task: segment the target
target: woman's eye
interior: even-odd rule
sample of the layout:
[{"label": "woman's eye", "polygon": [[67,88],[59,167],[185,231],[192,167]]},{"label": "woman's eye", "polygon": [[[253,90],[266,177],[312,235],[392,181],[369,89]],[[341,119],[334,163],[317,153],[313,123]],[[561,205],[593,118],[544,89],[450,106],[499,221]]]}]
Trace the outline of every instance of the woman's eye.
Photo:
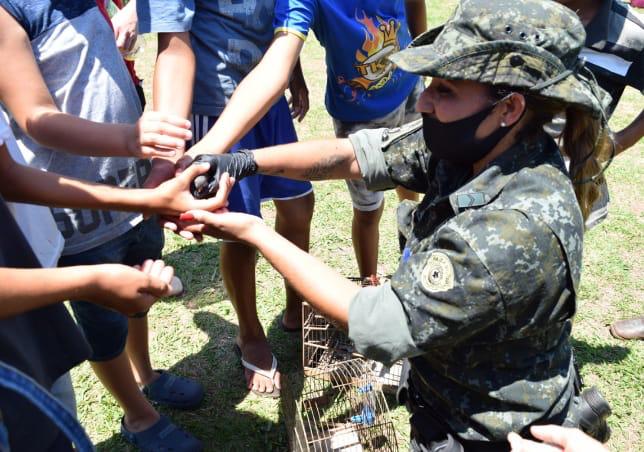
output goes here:
[{"label": "woman's eye", "polygon": [[453,92],[449,89],[445,87],[438,87],[436,90],[437,94],[441,96],[442,97],[450,96],[452,93]]}]

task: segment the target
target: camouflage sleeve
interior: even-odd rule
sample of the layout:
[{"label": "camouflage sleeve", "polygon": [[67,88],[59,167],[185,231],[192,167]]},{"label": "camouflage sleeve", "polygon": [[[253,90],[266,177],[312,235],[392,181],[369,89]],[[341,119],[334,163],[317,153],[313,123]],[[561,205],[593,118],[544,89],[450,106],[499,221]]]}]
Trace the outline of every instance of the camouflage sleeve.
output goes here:
[{"label": "camouflage sleeve", "polygon": [[349,139],[353,147],[362,176],[366,184],[367,188],[373,191],[379,191],[394,188],[395,184],[389,175],[382,150],[383,137],[388,129],[364,129],[349,135]]},{"label": "camouflage sleeve", "polygon": [[353,341],[358,352],[374,360],[390,365],[401,357],[408,357],[420,355],[424,352],[417,348],[410,334],[408,319],[398,298],[391,288],[390,283],[377,287],[368,287],[361,289],[351,302],[349,312],[349,337]]},{"label": "camouflage sleeve", "polygon": [[369,189],[376,191],[390,189],[399,185],[420,193],[426,193],[429,187],[428,164],[430,155],[426,147],[422,133],[422,121],[418,120],[401,127],[393,129],[368,129],[359,131],[349,136],[363,177]]},{"label": "camouflage sleeve", "polygon": [[437,233],[421,242],[420,249],[401,264],[392,279],[392,288],[403,307],[409,322],[409,331],[415,345],[423,349],[453,345],[477,335],[479,339],[493,342],[504,339],[510,324],[518,323],[528,325],[535,322],[536,314],[542,315],[537,324],[545,325],[554,313],[556,302],[568,283],[567,267],[557,238],[546,225],[530,219],[516,210],[472,210],[463,213],[447,224]]}]

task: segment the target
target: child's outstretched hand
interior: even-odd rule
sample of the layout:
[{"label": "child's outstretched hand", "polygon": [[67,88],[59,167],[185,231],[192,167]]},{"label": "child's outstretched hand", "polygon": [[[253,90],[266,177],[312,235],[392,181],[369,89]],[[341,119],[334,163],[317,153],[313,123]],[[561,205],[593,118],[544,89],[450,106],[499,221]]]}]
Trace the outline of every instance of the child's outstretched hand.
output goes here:
[{"label": "child's outstretched hand", "polygon": [[174,269],[170,266],[166,266],[162,260],[146,260],[142,266],[133,267],[117,264],[105,264],[92,266],[92,274],[91,283],[87,286],[88,293],[86,299],[129,316],[135,316],[142,313],[146,313],[159,297],[169,294],[171,290],[170,282],[174,274]]},{"label": "child's outstretched hand", "polygon": [[234,178],[229,177],[228,173],[223,173],[219,181],[219,188],[214,197],[205,199],[195,199],[190,191],[192,181],[197,177],[208,172],[210,165],[207,163],[192,165],[176,177],[165,182],[160,185],[154,190],[150,204],[150,211],[145,213],[159,213],[166,216],[176,216],[189,210],[196,210],[215,211],[226,207],[228,203],[228,196],[235,182]]},{"label": "child's outstretched hand", "polygon": [[182,153],[185,149],[185,141],[190,140],[192,136],[190,121],[178,116],[162,113],[150,111],[146,111],[132,128],[127,140],[127,150],[134,157],[140,158],[163,157],[174,157],[178,151]]}]

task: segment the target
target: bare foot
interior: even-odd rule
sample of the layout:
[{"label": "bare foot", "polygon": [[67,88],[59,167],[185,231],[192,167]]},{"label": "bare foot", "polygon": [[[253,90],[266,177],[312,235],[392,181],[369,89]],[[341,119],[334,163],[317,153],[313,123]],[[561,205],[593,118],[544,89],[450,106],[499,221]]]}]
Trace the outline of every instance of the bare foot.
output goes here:
[{"label": "bare foot", "polygon": [[[271,370],[273,356],[270,347],[266,341],[248,341],[243,344],[238,337],[236,341],[242,353],[242,358],[247,362],[254,365],[267,372]],[[248,389],[256,392],[265,393],[273,393],[274,387],[281,388],[280,381],[281,376],[278,370],[274,375],[273,380],[244,367],[244,373]]]}]

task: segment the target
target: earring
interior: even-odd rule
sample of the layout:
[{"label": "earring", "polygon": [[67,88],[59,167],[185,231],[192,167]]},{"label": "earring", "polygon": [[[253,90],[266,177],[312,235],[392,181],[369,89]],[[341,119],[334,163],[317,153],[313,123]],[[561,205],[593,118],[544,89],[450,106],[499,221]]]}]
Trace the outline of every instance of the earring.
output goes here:
[{"label": "earring", "polygon": [[507,123],[506,125],[505,121],[502,121],[500,124],[501,127],[507,127]]}]

